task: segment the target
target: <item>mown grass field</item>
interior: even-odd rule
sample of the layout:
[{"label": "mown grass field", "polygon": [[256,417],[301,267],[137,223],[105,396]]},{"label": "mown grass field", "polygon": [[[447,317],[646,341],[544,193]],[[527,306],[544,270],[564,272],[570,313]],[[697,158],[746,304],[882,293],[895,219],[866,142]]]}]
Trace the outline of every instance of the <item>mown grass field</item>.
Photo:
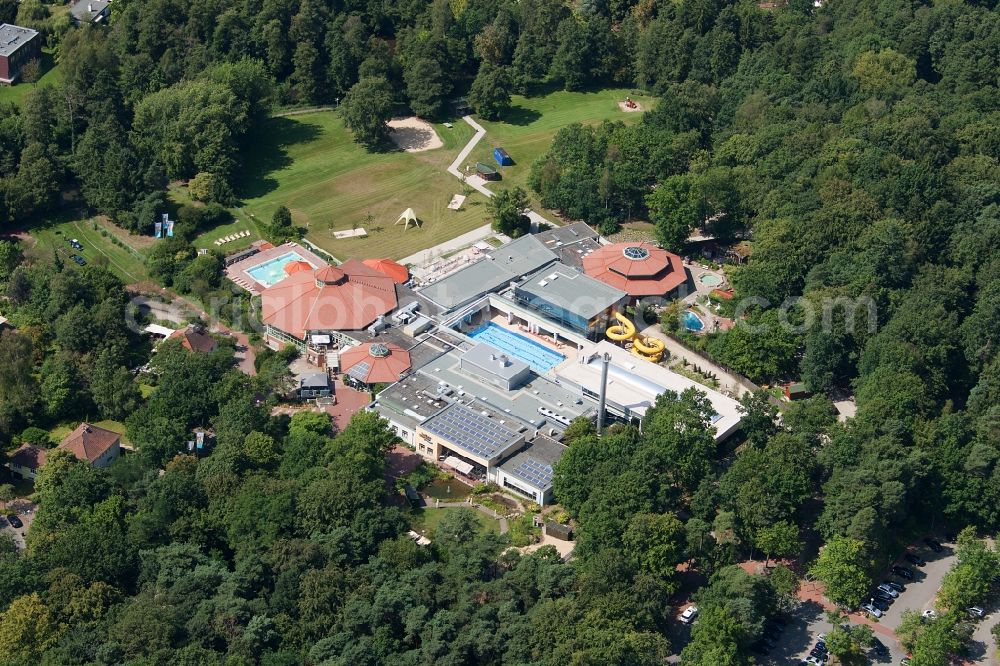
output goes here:
[{"label": "mown grass field", "polygon": [[[481,226],[485,222],[484,197],[477,194],[468,198],[462,211],[447,210],[447,205],[453,195],[462,193],[462,184],[445,170],[473,133],[468,125],[457,121],[450,130],[439,123],[434,126],[444,144],[441,148],[419,153],[392,152],[371,153],[355,143],[339,117],[330,111],[271,119],[249,155],[244,159],[244,175],[237,190],[244,202],[237,214],[244,213],[260,223],[267,223],[278,206],[287,205],[297,225],[306,228],[309,240],[340,259],[379,257],[401,258]],[[395,226],[396,219],[405,208],[412,207],[422,222],[420,228]],[[367,229],[367,238],[335,239],[332,231],[350,230],[356,226]]]},{"label": "mown grass field", "polygon": [[[31,251],[41,257],[51,257],[53,252],[58,253],[66,265],[75,266],[70,259],[70,255],[79,254],[89,263],[103,265],[128,284],[149,279],[146,268],[144,250],[156,239],[134,236],[100,218],[82,219],[57,218],[46,222],[32,225],[30,233],[37,240]],[[66,242],[74,237],[83,245],[83,250],[75,250]]]},{"label": "mown grass field", "polygon": [[[488,132],[466,161],[473,165],[478,161],[486,163],[500,170],[503,179],[488,186],[495,191],[519,185],[528,190],[527,182],[532,164],[548,150],[556,133],[562,128],[574,123],[597,124],[606,120],[620,120],[626,123],[638,122],[642,116],[641,112],[625,113],[617,106],[628,94],[646,110],[654,103],[653,98],[634,95],[627,89],[606,89],[594,92],[575,92],[557,91],[545,95],[529,97],[513,96],[511,111],[498,121],[477,120]],[[494,147],[503,147],[515,162],[513,166],[499,167],[493,157]]]},{"label": "mown grass field", "polygon": [[[468,197],[463,210],[453,212],[446,207],[452,196],[463,192],[463,185],[445,170],[474,133],[467,124],[456,118],[451,129],[435,123],[435,129],[445,144],[439,149],[418,153],[370,153],[356,144],[338,116],[330,111],[271,119],[245,160],[238,191],[244,203],[236,213],[265,224],[279,205],[288,206],[297,225],[307,228],[309,240],[341,259],[379,257],[402,258],[470,231],[486,222],[485,197],[477,193]],[[531,163],[548,149],[557,130],[575,122],[595,124],[610,118],[636,123],[642,114],[621,112],[617,103],[631,92],[622,88],[593,92],[572,93],[559,91],[533,97],[515,96],[512,109],[502,121],[481,123],[488,132],[466,162],[484,161],[494,165],[492,151],[495,146],[505,146],[517,164],[502,169],[504,179],[490,187],[526,186]],[[398,214],[412,206],[423,224],[419,229],[393,226]],[[335,239],[332,232],[363,227],[369,234],[366,238]],[[635,97],[644,106],[653,103],[649,98]]]}]

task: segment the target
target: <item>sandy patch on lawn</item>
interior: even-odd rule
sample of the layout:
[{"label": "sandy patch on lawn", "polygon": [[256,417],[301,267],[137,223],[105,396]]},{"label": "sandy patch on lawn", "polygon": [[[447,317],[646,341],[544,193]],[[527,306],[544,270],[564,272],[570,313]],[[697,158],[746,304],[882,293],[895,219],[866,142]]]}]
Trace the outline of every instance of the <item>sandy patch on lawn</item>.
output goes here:
[{"label": "sandy patch on lawn", "polygon": [[635,107],[633,108],[628,107],[624,101],[618,102],[618,106],[621,111],[628,113],[642,112],[643,108],[641,104],[633,100]]},{"label": "sandy patch on lawn", "polygon": [[431,124],[416,117],[409,117],[390,120],[387,124],[392,129],[391,138],[398,147],[407,152],[422,152],[442,147],[443,143]]}]

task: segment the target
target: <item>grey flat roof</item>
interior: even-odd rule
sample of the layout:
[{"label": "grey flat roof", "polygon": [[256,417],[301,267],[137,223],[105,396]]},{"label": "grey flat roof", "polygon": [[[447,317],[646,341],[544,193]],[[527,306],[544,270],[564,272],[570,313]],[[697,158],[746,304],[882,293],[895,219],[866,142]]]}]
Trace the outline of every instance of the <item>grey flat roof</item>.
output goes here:
[{"label": "grey flat roof", "polygon": [[300,388],[315,388],[317,387],[326,388],[330,387],[330,377],[325,373],[311,373],[300,378]]},{"label": "grey flat roof", "polygon": [[487,460],[493,459],[521,440],[520,434],[495,420],[464,405],[455,403],[450,405],[424,422],[421,426],[429,432],[445,440],[457,448]]},{"label": "grey flat roof", "polygon": [[535,235],[545,246],[557,254],[561,262],[582,271],[583,258],[592,252],[601,247],[599,234],[582,221],[561,227],[555,227]]},{"label": "grey flat roof", "polygon": [[560,308],[588,319],[598,315],[627,297],[626,293],[571,268],[557,263],[521,283],[516,289],[539,298]]},{"label": "grey flat roof", "polygon": [[4,23],[0,27],[0,56],[10,56],[39,33],[32,29]]},{"label": "grey flat roof", "polygon": [[483,260],[459,270],[433,284],[424,287],[419,293],[445,309],[450,310],[460,307],[487,293],[494,291],[523,276],[534,272],[557,259],[557,255],[531,234],[517,239],[500,248],[487,253]]},{"label": "grey flat roof", "polygon": [[[572,419],[593,412],[593,405],[583,400],[576,390],[535,374],[529,374],[529,380],[511,391],[483,382],[479,377],[462,369],[460,362],[464,349],[457,348],[433,358],[429,353],[421,354],[422,358],[430,360],[424,364],[413,363],[414,372],[381,392],[376,401],[381,407],[419,422],[437,413],[449,402],[456,401],[472,405],[473,409],[486,409],[496,414],[516,431],[524,427],[546,431],[552,427],[559,436]],[[427,338],[411,351],[411,360],[415,359],[414,351],[426,346],[438,346],[438,340]]]},{"label": "grey flat roof", "polygon": [[108,0],[81,0],[71,6],[70,11],[73,16],[80,22],[89,21],[91,17],[100,13],[110,4]]},{"label": "grey flat roof", "polygon": [[584,222],[576,222],[565,226],[552,228],[536,234],[536,238],[548,247],[558,243],[566,244],[575,242],[584,239],[598,240],[599,235],[596,231]]},{"label": "grey flat roof", "polygon": [[494,347],[486,343],[480,343],[462,355],[462,360],[470,362],[481,368],[487,369],[493,374],[506,380],[512,380],[529,368],[528,364],[519,359],[510,357]]},{"label": "grey flat roof", "polygon": [[564,444],[542,435],[535,438],[524,448],[503,462],[499,467],[509,475],[526,483],[537,489],[544,491],[551,487],[553,476],[553,467],[567,448]]}]

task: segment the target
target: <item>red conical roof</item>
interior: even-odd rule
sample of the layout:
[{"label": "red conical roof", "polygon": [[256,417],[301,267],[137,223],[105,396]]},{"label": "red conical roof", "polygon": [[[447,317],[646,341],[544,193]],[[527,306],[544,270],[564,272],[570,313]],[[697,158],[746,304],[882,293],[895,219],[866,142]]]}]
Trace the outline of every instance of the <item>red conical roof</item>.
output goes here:
[{"label": "red conical roof", "polygon": [[409,273],[406,267],[396,262],[389,259],[367,259],[362,262],[367,266],[378,271],[391,278],[398,284],[404,284],[409,278]]}]

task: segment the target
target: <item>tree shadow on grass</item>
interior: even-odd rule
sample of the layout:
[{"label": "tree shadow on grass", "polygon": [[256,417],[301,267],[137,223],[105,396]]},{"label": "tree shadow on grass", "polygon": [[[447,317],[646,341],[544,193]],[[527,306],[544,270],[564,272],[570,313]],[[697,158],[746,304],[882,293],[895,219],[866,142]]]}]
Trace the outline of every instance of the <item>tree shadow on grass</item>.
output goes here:
[{"label": "tree shadow on grass", "polygon": [[501,120],[506,123],[514,125],[523,126],[528,125],[540,119],[542,114],[535,110],[519,106],[513,106],[502,116]]},{"label": "tree shadow on grass", "polygon": [[320,129],[312,124],[298,121],[293,118],[282,117],[270,119],[257,131],[256,135],[250,137],[242,158],[243,163],[236,180],[237,195],[242,199],[253,199],[264,195],[278,188],[278,181],[271,174],[291,165],[292,161],[287,150],[290,146],[306,143],[316,139],[320,133]]}]

